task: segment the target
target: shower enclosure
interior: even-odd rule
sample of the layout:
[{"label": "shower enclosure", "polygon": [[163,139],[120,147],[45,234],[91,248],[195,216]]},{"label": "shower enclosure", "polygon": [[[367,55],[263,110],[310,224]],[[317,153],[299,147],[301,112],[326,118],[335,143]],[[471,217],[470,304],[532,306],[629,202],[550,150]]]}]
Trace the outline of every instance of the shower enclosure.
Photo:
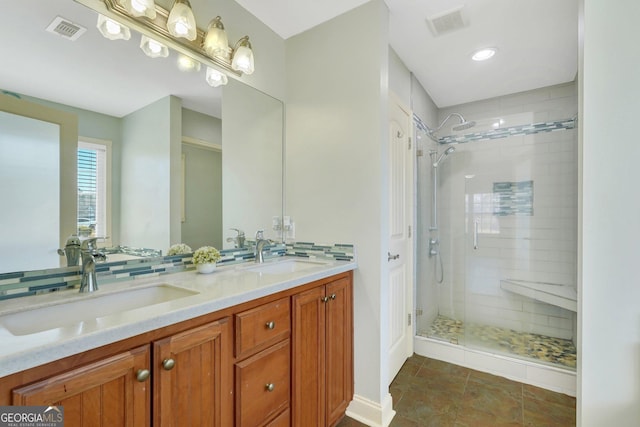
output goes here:
[{"label": "shower enclosure", "polygon": [[482,127],[463,137],[434,139],[418,118],[415,129],[417,156],[416,325],[416,335],[429,340],[570,371],[575,370],[577,227],[577,133],[572,119],[542,123],[525,123],[500,133],[500,129]]}]

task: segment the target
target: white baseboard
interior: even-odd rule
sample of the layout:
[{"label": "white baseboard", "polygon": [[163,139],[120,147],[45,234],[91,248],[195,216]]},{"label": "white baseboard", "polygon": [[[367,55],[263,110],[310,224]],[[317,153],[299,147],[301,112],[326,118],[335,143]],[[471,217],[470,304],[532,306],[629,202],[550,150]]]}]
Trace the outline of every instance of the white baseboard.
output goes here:
[{"label": "white baseboard", "polygon": [[354,395],[354,397],[347,409],[346,415],[355,420],[365,424],[371,427],[388,427],[395,414],[395,412],[392,407],[392,398],[390,394],[387,394],[381,403],[377,403],[358,395]]},{"label": "white baseboard", "polygon": [[422,337],[414,337],[414,352],[419,355],[436,359],[507,378],[516,381],[576,397],[577,380],[576,373],[563,369],[512,358],[468,348],[461,346]]}]

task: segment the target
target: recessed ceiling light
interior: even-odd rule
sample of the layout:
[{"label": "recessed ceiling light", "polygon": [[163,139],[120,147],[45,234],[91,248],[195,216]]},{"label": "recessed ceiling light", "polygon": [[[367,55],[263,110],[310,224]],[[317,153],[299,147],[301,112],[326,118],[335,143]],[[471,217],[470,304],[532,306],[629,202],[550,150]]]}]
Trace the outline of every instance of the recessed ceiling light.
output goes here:
[{"label": "recessed ceiling light", "polygon": [[475,61],[482,61],[487,60],[494,56],[498,49],[494,48],[485,48],[477,51],[473,53],[472,58]]}]

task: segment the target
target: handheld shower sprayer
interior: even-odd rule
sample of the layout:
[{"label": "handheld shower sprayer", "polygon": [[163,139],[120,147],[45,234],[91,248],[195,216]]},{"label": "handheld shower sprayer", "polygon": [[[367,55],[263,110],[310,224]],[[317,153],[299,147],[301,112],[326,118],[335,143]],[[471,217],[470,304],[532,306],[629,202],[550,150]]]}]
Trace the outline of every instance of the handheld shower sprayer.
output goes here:
[{"label": "handheld shower sprayer", "polygon": [[[443,159],[444,158],[449,155],[455,151],[455,147],[451,146],[450,146],[433,162],[433,167],[436,168],[438,167],[440,163]],[[437,152],[433,153],[437,155]]]}]

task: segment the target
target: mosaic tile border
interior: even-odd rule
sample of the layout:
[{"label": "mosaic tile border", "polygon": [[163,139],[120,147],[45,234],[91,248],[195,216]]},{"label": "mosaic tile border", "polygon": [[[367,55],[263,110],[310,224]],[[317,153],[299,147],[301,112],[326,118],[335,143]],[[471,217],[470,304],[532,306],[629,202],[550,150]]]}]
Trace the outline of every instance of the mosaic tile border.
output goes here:
[{"label": "mosaic tile border", "polygon": [[474,133],[470,133],[457,136],[454,135],[444,136],[438,139],[438,142],[442,144],[461,143],[465,143],[475,141],[490,140],[522,135],[530,135],[539,133],[575,129],[577,118],[569,118],[555,121],[526,124],[504,128],[500,128]]},{"label": "mosaic tile border", "polygon": [[[6,273],[0,274],[0,300],[29,296],[79,286],[80,280],[79,267],[63,267],[63,268]],[[194,269],[192,262],[192,253],[183,255],[161,256],[146,258],[100,263],[96,264],[96,271],[99,283],[105,284],[148,277]],[[349,244],[319,244],[308,242],[297,242],[285,244],[278,243],[265,246],[264,258],[269,259],[285,256],[294,256],[310,258],[320,258],[350,261],[354,260],[354,246]],[[256,241],[247,241],[247,248],[242,248],[221,250],[221,258],[217,265],[229,265],[252,261],[255,257],[254,250]],[[141,254],[140,249],[133,248],[133,253],[122,250],[109,248],[106,253]]]}]

